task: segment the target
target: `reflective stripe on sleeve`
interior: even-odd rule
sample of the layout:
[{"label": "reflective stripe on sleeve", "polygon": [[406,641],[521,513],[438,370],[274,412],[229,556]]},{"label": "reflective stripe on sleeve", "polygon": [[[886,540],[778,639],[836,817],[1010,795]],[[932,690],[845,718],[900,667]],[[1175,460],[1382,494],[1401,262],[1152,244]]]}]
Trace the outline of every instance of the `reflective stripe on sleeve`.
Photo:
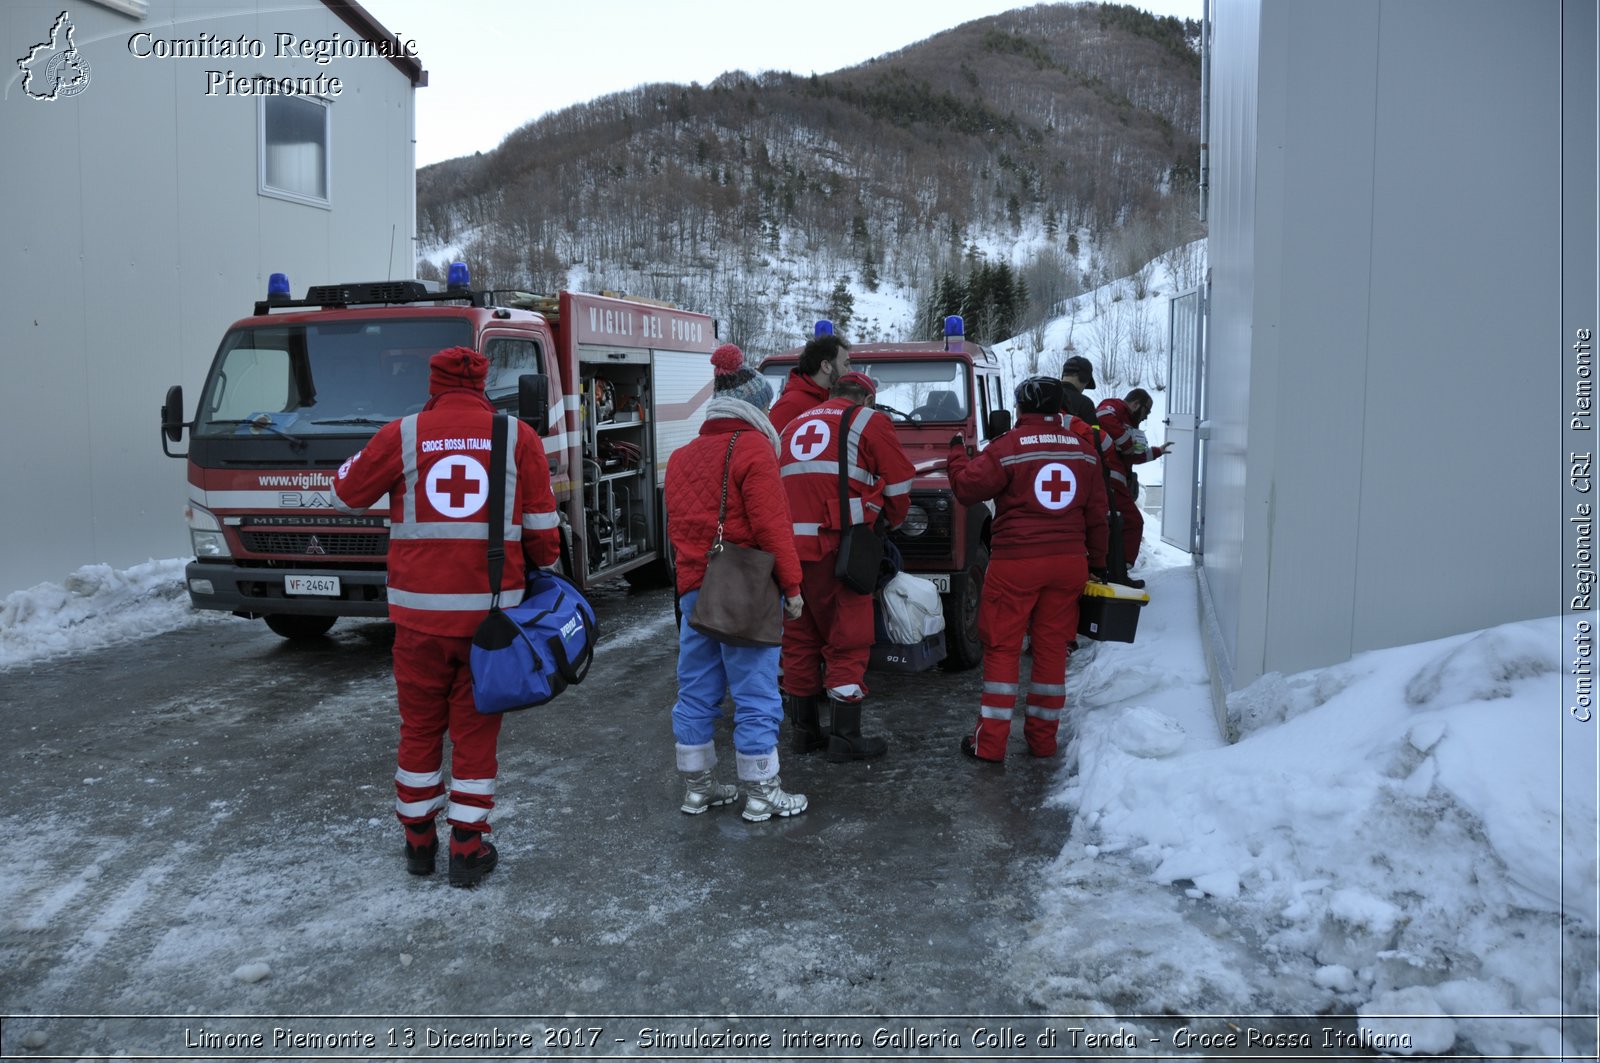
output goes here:
[{"label": "reflective stripe on sleeve", "polygon": [[[391,587],[388,591],[388,601],[392,604],[421,611],[481,611],[491,608],[491,596],[487,591],[467,594],[446,594],[409,591]],[[522,588],[514,588],[500,592],[500,606],[506,609],[521,602],[524,592]]]},{"label": "reflective stripe on sleeve", "polygon": [[415,524],[417,519],[416,502],[419,477],[417,429],[418,425],[418,414],[411,414],[402,418],[400,427],[401,443],[400,449],[405,496],[400,519],[402,523]]},{"label": "reflective stripe on sleeve", "polygon": [[536,531],[558,529],[560,522],[559,511],[551,511],[547,513],[524,513],[522,520],[522,529]]}]

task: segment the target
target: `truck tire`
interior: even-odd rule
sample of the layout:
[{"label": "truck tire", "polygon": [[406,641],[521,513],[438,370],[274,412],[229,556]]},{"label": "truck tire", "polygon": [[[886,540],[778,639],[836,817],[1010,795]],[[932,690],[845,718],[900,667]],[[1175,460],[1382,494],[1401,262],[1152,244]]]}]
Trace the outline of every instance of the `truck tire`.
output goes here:
[{"label": "truck tire", "polygon": [[294,640],[305,640],[318,638],[326,634],[334,625],[337,618],[332,616],[324,616],[289,614],[269,614],[263,618],[271,631],[287,639]]},{"label": "truck tire", "polygon": [[978,614],[989,556],[988,546],[980,545],[966,571],[966,577],[961,583],[961,590],[947,595],[944,600],[946,644],[946,655],[941,665],[944,669],[955,671],[970,669],[980,664],[982,659],[982,645],[978,633]]}]

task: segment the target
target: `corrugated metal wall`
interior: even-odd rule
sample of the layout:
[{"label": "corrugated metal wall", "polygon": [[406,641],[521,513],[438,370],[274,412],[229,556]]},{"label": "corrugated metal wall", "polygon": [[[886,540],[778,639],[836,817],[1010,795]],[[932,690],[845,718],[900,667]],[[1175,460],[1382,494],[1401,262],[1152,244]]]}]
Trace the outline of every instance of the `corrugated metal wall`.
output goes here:
[{"label": "corrugated metal wall", "polygon": [[[99,561],[118,566],[190,552],[184,520],[184,465],[161,454],[157,413],[167,386],[183,383],[191,406],[222,331],[263,295],[270,272],[289,272],[297,292],[315,281],[411,276],[414,223],[413,90],[409,79],[383,58],[339,58],[328,64],[270,58],[276,32],[318,38],[354,32],[321,4],[277,5],[261,0],[224,0],[203,4],[155,0],[142,21],[90,3],[72,5],[76,46],[90,65],[91,81],[79,95],[47,102],[28,98],[13,76],[0,103],[0,138],[6,158],[0,229],[8,238],[0,252],[0,344],[6,376],[0,399],[0,593],[62,578],[80,565]],[[258,195],[258,99],[206,95],[207,69],[233,69],[241,76],[339,76],[345,87],[331,105],[331,210]],[[246,37],[265,41],[269,58],[136,58],[128,39],[142,30],[161,38]],[[46,38],[62,6],[9,2],[0,18],[5,56],[16,57]]]}]

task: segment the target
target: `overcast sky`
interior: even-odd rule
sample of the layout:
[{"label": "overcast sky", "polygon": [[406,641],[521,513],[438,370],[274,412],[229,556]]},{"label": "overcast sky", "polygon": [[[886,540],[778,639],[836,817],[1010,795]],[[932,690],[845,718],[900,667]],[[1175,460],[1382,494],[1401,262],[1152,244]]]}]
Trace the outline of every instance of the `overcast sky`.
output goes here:
[{"label": "overcast sky", "polygon": [[[1005,0],[800,0],[610,0],[603,4],[538,0],[360,0],[389,31],[416,41],[430,84],[417,94],[418,166],[494,148],[514,129],[550,111],[650,82],[707,84],[726,71],[785,70],[799,74],[828,73],[903,47],[970,20],[1032,4]],[[1199,19],[1203,0],[1150,0],[1136,5],[1159,14]]]}]

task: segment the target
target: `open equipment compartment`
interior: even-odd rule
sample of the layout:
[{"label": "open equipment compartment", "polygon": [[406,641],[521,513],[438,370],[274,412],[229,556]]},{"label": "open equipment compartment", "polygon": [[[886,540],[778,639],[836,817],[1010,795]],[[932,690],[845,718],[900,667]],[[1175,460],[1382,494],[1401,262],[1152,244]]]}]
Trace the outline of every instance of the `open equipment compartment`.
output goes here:
[{"label": "open equipment compartment", "polygon": [[656,539],[656,457],[649,427],[651,358],[648,350],[584,350],[580,354],[579,376],[582,429],[582,486],[588,548],[584,563],[591,578],[643,559]]}]

